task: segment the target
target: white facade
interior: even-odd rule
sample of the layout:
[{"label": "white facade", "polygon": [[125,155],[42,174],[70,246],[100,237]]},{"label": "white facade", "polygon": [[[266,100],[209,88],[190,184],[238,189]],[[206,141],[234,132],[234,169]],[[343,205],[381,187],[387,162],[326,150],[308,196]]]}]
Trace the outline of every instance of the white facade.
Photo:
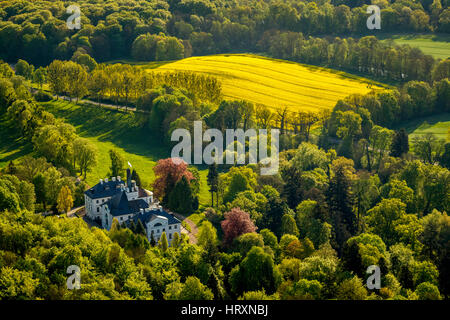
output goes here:
[{"label": "white facade", "polygon": [[85,194],[84,196],[85,198],[85,202],[86,214],[90,219],[95,220],[96,218],[100,218],[101,220],[102,214],[101,206],[110,199],[111,199],[111,197],[92,199]]},{"label": "white facade", "polygon": [[150,242],[153,234],[153,239],[157,242],[159,241],[161,236],[164,231],[170,245],[173,239],[174,233],[178,233],[180,237],[181,227],[181,223],[172,224],[168,224],[168,218],[163,216],[155,215],[153,219],[150,220],[147,224],[147,237]]},{"label": "white facade", "polygon": [[[112,195],[108,197],[98,198],[91,198],[85,193],[85,204],[86,214],[90,219],[94,220],[98,219],[102,220],[103,225],[104,216],[105,212],[102,206],[115,195]],[[126,192],[127,198],[129,201],[138,199],[142,199],[148,203],[149,205],[153,203],[153,194],[151,191],[139,188],[134,181],[131,181],[131,185],[129,188],[122,184],[120,188]],[[99,185],[106,184],[110,180],[106,179],[100,179]],[[121,177],[113,177],[111,181],[117,182],[121,181]],[[138,196],[141,190],[141,197]]]},{"label": "white facade", "polygon": [[[140,188],[137,186],[135,181],[129,180],[126,186],[120,179],[120,177],[113,177],[110,182],[106,179],[101,181],[97,185],[85,192],[85,204],[86,214],[90,219],[99,221],[102,228],[110,230],[113,219],[117,219],[121,225],[141,214],[147,213],[146,217],[141,219],[145,224],[148,240],[151,241],[153,233],[153,238],[157,243],[164,231],[170,245],[175,233],[181,234],[181,222],[164,211],[161,206],[154,202],[153,195],[151,191]],[[114,209],[120,207],[119,203],[127,202],[133,201],[134,205],[127,203],[129,210],[120,210]],[[139,212],[128,212],[122,215],[118,215],[117,212],[129,211],[133,211],[140,207]],[[143,205],[142,200],[148,205],[146,209],[142,208]],[[124,199],[124,192],[126,196],[126,202]],[[97,197],[101,195],[107,195],[109,196]],[[114,215],[109,211],[113,210]]]}]

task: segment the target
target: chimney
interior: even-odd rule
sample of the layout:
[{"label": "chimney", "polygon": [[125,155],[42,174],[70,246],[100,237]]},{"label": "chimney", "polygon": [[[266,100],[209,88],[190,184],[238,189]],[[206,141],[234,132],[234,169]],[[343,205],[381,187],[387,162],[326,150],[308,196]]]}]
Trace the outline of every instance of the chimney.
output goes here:
[{"label": "chimney", "polygon": [[119,176],[117,176],[117,181],[121,181],[121,177]]},{"label": "chimney", "polygon": [[114,183],[116,181],[116,177],[113,177],[111,178]]},{"label": "chimney", "polygon": [[104,180],[107,184],[108,182],[108,178],[105,178]]},{"label": "chimney", "polygon": [[140,214],[143,215],[144,213],[144,209],[142,208],[140,208]]},{"label": "chimney", "polygon": [[135,180],[131,180],[132,191],[137,191],[136,186],[136,181]]},{"label": "chimney", "polygon": [[131,186],[131,172],[129,168],[127,168],[127,187],[130,188]]},{"label": "chimney", "polygon": [[101,179],[99,180],[100,184],[103,184],[103,179]]}]

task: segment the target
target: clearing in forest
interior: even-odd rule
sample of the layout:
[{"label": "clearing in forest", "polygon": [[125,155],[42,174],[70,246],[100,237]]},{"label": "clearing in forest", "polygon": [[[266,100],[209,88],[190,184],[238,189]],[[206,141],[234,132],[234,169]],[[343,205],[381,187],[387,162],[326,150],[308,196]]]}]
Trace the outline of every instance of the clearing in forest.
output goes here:
[{"label": "clearing in forest", "polygon": [[218,77],[222,83],[222,91],[225,99],[244,99],[255,103],[277,108],[286,106],[291,110],[316,111],[333,108],[337,101],[353,93],[365,94],[374,89],[381,89],[381,85],[370,80],[343,72],[325,68],[301,64],[277,59],[273,59],[251,54],[223,54],[219,55],[192,57],[172,62],[162,63],[148,63],[142,66],[148,71],[189,71],[207,74]]}]

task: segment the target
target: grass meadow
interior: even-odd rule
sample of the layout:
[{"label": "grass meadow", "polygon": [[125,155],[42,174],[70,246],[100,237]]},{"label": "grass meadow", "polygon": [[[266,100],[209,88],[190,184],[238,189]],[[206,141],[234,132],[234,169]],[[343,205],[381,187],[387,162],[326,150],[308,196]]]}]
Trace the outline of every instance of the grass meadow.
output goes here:
[{"label": "grass meadow", "polygon": [[434,134],[437,138],[442,139],[448,142],[450,139],[448,139],[448,131],[450,127],[450,113],[441,114],[427,117],[416,120],[403,123],[399,128],[403,127],[409,134],[410,141],[415,136],[422,135],[428,133]]},{"label": "grass meadow", "polygon": [[[110,149],[117,149],[140,175],[143,185],[150,188],[155,178],[153,168],[158,160],[169,157],[171,151],[162,145],[160,138],[156,138],[149,134],[147,130],[140,125],[140,115],[129,112],[110,110],[90,105],[77,105],[66,101],[61,100],[42,103],[45,109],[75,127],[77,132],[81,137],[89,139],[98,149],[98,163],[87,175],[86,180],[90,186],[96,184],[100,178],[108,177],[111,163],[108,153]],[[19,136],[14,136],[6,120],[2,117],[0,128],[0,167],[6,166],[9,161],[18,159],[33,152],[31,144],[24,142]],[[207,169],[199,168],[201,180],[199,200],[201,205],[208,206],[210,202],[210,195],[206,181]]]},{"label": "grass meadow", "polygon": [[429,35],[391,35],[388,37],[381,37],[387,39],[392,39],[396,43],[400,45],[406,44],[412,47],[417,47],[421,49],[425,54],[431,55],[435,58],[441,59],[445,59],[450,57],[450,36],[446,35],[435,35],[431,34]]}]

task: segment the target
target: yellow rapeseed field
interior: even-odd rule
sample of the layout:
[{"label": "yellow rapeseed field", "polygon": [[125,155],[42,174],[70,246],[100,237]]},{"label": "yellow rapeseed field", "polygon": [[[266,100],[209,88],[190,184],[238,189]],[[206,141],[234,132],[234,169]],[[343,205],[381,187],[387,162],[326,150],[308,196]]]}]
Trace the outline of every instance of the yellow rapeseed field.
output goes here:
[{"label": "yellow rapeseed field", "polygon": [[255,103],[277,108],[287,106],[290,110],[317,111],[321,109],[331,109],[337,101],[353,93],[365,94],[374,89],[382,89],[374,84],[370,89],[368,84],[373,83],[372,81],[339,71],[296,63],[249,54],[226,54],[208,56],[192,57],[173,62],[149,64],[143,67],[149,71],[192,71],[217,76],[222,81],[222,91],[225,99],[245,99]]}]

